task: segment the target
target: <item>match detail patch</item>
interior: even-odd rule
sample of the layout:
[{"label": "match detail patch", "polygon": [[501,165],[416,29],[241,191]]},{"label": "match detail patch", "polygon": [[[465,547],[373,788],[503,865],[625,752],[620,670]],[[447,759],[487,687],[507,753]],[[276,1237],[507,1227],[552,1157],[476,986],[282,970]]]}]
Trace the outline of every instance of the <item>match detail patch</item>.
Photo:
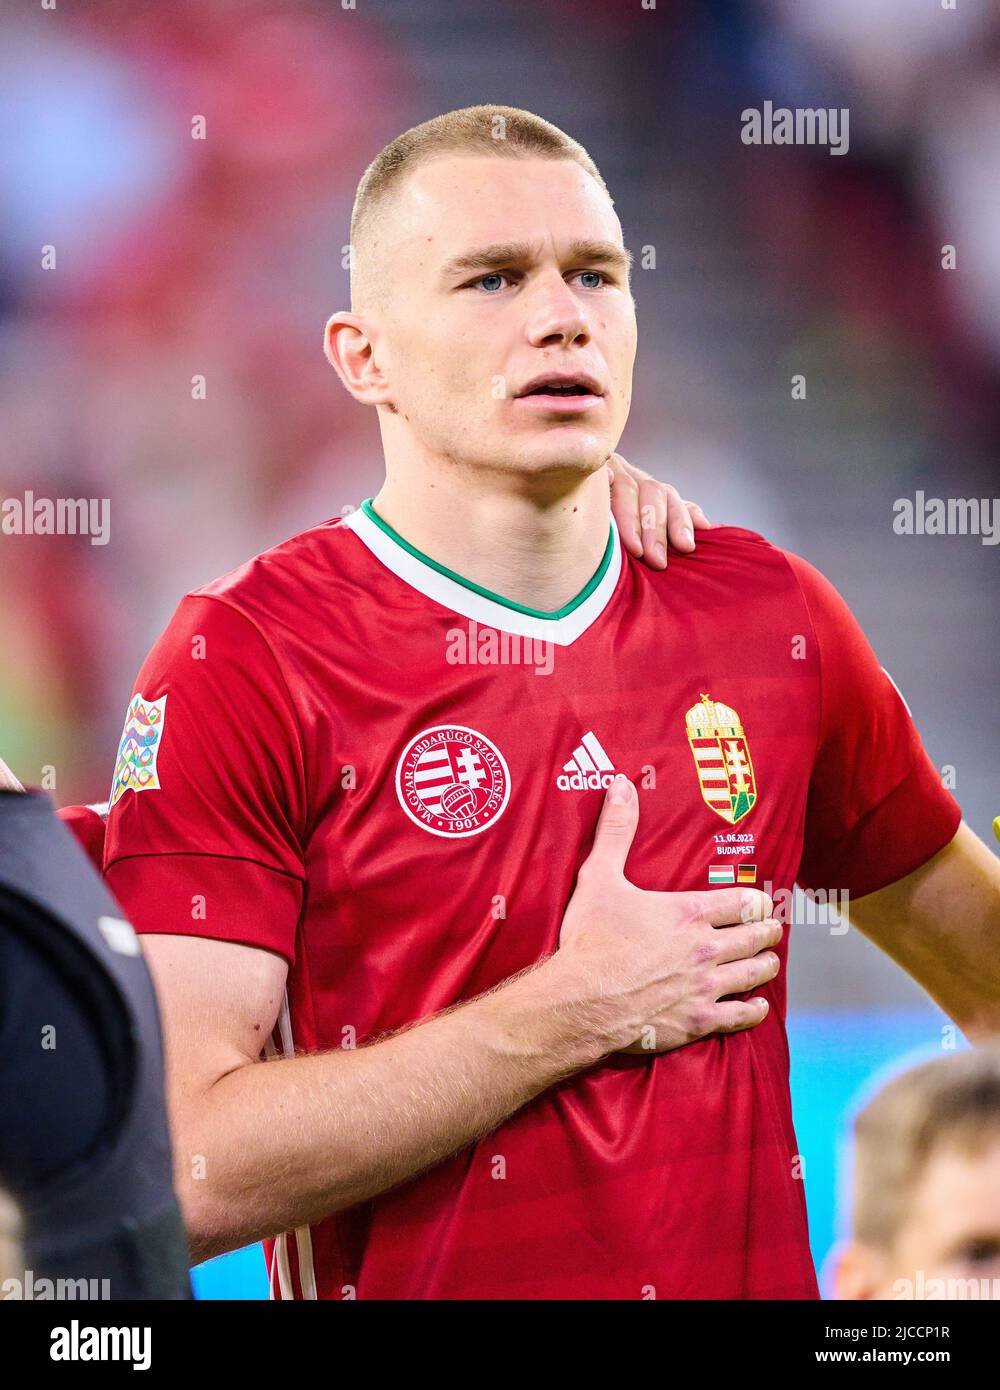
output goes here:
[{"label": "match detail patch", "polygon": [[157,757],[164,728],[166,695],[153,702],[138,694],[132,698],[126,714],[123,732],[119,745],[108,807],[109,811],[129,789],[137,792],[160,788],[157,773]]},{"label": "match detail patch", "polygon": [[462,838],[481,833],[497,820],[506,807],[510,792],[510,773],[501,751],[485,736],[465,726],[443,725],[424,730],[409,742],[399,760],[396,772],[397,795],[406,814],[423,829],[438,836]]}]

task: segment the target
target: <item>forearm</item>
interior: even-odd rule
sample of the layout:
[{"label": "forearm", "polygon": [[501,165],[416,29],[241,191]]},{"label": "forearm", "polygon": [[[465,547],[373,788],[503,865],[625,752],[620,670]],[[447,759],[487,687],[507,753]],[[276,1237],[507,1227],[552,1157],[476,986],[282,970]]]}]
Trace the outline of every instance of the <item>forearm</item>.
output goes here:
[{"label": "forearm", "polygon": [[563,1078],[590,1065],[621,1042],[600,1005],[592,1005],[555,958],[483,996],[379,1042],[352,1051],[336,1051],[244,1065],[221,1077],[197,1102],[187,1101],[175,1118],[177,1184],[197,1261],[324,1217],[368,1199],[448,1157],[493,1130],[528,1101]]}]

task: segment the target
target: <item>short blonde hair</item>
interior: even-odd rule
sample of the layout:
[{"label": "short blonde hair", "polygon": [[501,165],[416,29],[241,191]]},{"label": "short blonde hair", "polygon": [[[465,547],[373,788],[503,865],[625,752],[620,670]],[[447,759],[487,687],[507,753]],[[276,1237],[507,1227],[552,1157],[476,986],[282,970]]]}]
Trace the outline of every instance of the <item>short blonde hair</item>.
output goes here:
[{"label": "short blonde hair", "polygon": [[859,1113],[855,1121],[853,1235],[862,1242],[884,1250],[891,1249],[905,1222],[914,1191],[931,1155],[947,1147],[975,1157],[1000,1138],[1000,1042],[930,1061],[894,1077]]},{"label": "short blonde hair", "polygon": [[365,279],[365,254],[380,212],[403,180],[419,164],[438,155],[453,153],[477,154],[505,158],[532,157],[573,160],[587,171],[606,194],[608,189],[598,169],[584,147],[552,123],[528,111],[504,105],[478,105],[447,112],[407,130],[385,146],[366,169],[357,188],[350,225],[352,307],[361,296],[360,285]]}]

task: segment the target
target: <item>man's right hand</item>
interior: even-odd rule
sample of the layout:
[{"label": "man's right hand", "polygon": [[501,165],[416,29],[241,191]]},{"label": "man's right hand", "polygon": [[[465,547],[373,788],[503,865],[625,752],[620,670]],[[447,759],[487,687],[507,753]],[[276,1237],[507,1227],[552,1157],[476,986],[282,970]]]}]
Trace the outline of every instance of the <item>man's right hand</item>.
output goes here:
[{"label": "man's right hand", "polygon": [[764,894],[749,890],[673,894],[642,891],[623,877],[638,818],[637,793],[625,782],[629,800],[605,804],[593,847],[563,918],[562,947],[544,961],[477,997],[394,1033],[345,1049],[328,1033],[325,1050],[258,1062],[261,1045],[276,1025],[289,974],[286,959],[267,948],[183,934],[146,934],[142,946],[157,989],[162,1016],[177,1186],[196,1261],[308,1224],[375,1197],[482,1138],[537,1095],[617,1050],[671,1050],[706,1034],[752,1027],[765,1015],[758,1002],[718,1001],[773,979],[778,961],[766,948],[781,939],[779,925],[762,920],[772,906]]},{"label": "man's right hand", "polygon": [[549,964],[563,971],[573,995],[584,993],[607,1031],[609,1051],[666,1052],[713,1033],[733,1033],[754,1027],[767,1016],[767,1001],[759,997],[746,1001],[728,997],[754,990],[777,976],[781,961],[771,949],[781,941],[783,927],[770,916],[773,904],[763,891],[743,888],[672,893],[641,890],[625,878],[625,865],[638,823],[638,796],[626,778],[618,776],[607,791],[591,852],[579,871],[576,888],[563,917],[559,950]]}]

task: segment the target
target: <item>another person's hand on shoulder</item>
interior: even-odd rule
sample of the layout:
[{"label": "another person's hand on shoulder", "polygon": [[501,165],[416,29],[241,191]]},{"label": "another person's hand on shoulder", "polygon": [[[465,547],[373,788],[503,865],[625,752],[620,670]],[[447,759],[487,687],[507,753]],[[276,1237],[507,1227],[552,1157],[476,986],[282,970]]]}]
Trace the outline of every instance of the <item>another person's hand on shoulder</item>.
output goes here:
[{"label": "another person's hand on shoulder", "polygon": [[662,483],[644,471],[628,463],[621,455],[613,453],[607,465],[611,494],[611,510],[625,549],[653,569],[664,569],[667,564],[667,544],[679,552],[688,553],[695,549],[695,530],[711,529],[711,523],[698,503],[683,500],[674,485]]}]

